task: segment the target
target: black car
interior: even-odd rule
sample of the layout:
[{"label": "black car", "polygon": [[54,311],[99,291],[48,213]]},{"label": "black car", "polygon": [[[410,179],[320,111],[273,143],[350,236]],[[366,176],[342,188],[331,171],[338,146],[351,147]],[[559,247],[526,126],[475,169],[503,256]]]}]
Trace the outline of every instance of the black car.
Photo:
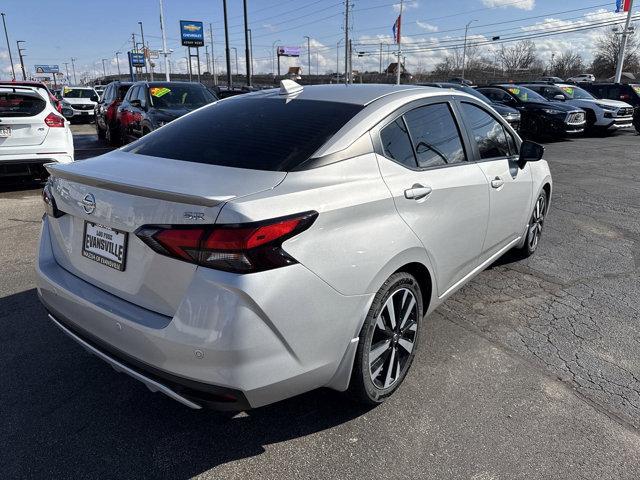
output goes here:
[{"label": "black car", "polygon": [[134,84],[131,82],[114,81],[107,85],[101,98],[95,107],[95,120],[97,136],[101,139],[105,139],[111,144],[117,144],[120,140],[120,130],[117,117],[118,109],[129,89]]},{"label": "black car", "polygon": [[634,125],[638,133],[640,133],[640,84],[600,83],[588,83],[586,84],[580,84],[581,88],[585,89],[597,98],[623,101],[634,106]]},{"label": "black car", "polygon": [[121,139],[123,144],[141,137],[183,115],[217,100],[216,96],[202,84],[186,82],[149,82],[144,81],[135,83],[131,86],[118,110],[117,118],[119,123]]},{"label": "black car", "polygon": [[550,102],[537,93],[525,87],[511,84],[500,84],[476,88],[492,101],[515,108],[521,113],[521,121],[520,130],[524,135],[532,138],[546,136],[561,137],[570,134],[582,133],[585,129],[586,123],[586,115],[584,111],[576,107],[558,102]]},{"label": "black car", "polygon": [[519,130],[521,119],[521,115],[519,111],[514,108],[507,106],[503,104],[494,102],[477,90],[467,85],[463,85],[458,83],[442,82],[436,82],[434,83],[423,83],[418,85],[445,88],[450,88],[470,94],[492,106],[517,132]]}]

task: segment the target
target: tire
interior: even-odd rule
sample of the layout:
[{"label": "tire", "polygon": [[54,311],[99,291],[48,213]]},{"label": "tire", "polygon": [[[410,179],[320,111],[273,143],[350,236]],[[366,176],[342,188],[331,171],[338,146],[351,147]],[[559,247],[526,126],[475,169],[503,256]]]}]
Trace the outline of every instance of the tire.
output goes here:
[{"label": "tire", "polygon": [[104,140],[105,138],[105,131],[100,128],[98,123],[96,119],[95,125],[96,127],[96,132],[98,137],[100,140]]},{"label": "tire", "polygon": [[350,395],[359,402],[369,405],[377,405],[393,394],[402,383],[411,365],[418,347],[423,313],[422,293],[416,280],[410,273],[400,272],[394,274],[385,282],[377,293],[361,330],[349,388]]},{"label": "tire", "polygon": [[109,126],[105,132],[105,138],[106,142],[110,145],[115,146],[119,145],[121,140],[121,136],[119,132],[119,129],[110,127]]},{"label": "tire", "polygon": [[514,250],[514,252],[519,259],[527,258],[534,254],[537,249],[541,237],[548,206],[548,200],[546,191],[543,190],[536,201],[530,220],[524,245],[520,248]]}]

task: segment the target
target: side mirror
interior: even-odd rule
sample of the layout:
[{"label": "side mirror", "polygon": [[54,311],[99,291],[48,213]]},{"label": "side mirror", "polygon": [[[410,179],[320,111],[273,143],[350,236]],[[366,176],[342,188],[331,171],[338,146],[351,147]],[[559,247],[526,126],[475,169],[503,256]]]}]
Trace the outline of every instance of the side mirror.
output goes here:
[{"label": "side mirror", "polygon": [[555,100],[560,101],[564,101],[566,100],[564,96],[560,94],[553,96],[554,101]]},{"label": "side mirror", "polygon": [[526,140],[521,143],[519,158],[518,161],[518,165],[520,169],[523,169],[528,162],[533,162],[541,160],[543,158],[545,150],[543,146],[537,143],[530,141]]}]

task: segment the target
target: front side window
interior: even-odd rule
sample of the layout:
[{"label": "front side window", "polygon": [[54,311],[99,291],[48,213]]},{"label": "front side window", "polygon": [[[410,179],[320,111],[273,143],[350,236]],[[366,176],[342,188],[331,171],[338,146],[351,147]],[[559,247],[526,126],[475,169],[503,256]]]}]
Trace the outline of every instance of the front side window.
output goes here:
[{"label": "front side window", "polygon": [[489,159],[510,156],[510,151],[509,144],[502,124],[486,111],[475,105],[464,102],[462,104],[462,110],[465,120],[472,130],[473,137],[478,147],[481,159]]},{"label": "front side window", "polygon": [[456,123],[448,104],[441,103],[417,108],[406,113],[405,118],[410,133],[419,168],[425,168],[459,163],[467,160]]},{"label": "front side window", "polygon": [[122,150],[132,153],[205,164],[270,171],[290,171],[308,159],[352,118],[363,109],[362,105],[326,101],[289,99],[278,96],[258,97],[248,95],[214,103],[165,125],[162,130],[145,136]]},{"label": "front side window", "polygon": [[385,156],[389,157],[397,162],[410,168],[415,168],[417,165],[409,135],[402,117],[400,117],[383,129],[380,134],[381,139]]}]

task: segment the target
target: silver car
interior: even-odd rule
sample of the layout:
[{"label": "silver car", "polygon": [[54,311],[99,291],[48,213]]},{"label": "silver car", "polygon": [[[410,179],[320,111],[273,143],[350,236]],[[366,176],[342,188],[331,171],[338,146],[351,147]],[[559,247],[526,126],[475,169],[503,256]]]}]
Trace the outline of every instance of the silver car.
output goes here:
[{"label": "silver car", "polygon": [[323,386],[346,392],[371,405],[381,402],[398,388],[408,372],[424,331],[423,317],[490,264],[512,248],[523,258],[536,251],[551,197],[552,179],[540,145],[523,141],[491,107],[472,95],[437,88],[381,85],[347,85],[301,86],[285,80],[280,88],[225,99],[195,111],[117,151],[72,165],[48,165],[51,177],[43,192],[45,207],[37,264],[38,292],[52,322],[75,341],[116,368],[192,408],[245,409],[264,405]]}]

